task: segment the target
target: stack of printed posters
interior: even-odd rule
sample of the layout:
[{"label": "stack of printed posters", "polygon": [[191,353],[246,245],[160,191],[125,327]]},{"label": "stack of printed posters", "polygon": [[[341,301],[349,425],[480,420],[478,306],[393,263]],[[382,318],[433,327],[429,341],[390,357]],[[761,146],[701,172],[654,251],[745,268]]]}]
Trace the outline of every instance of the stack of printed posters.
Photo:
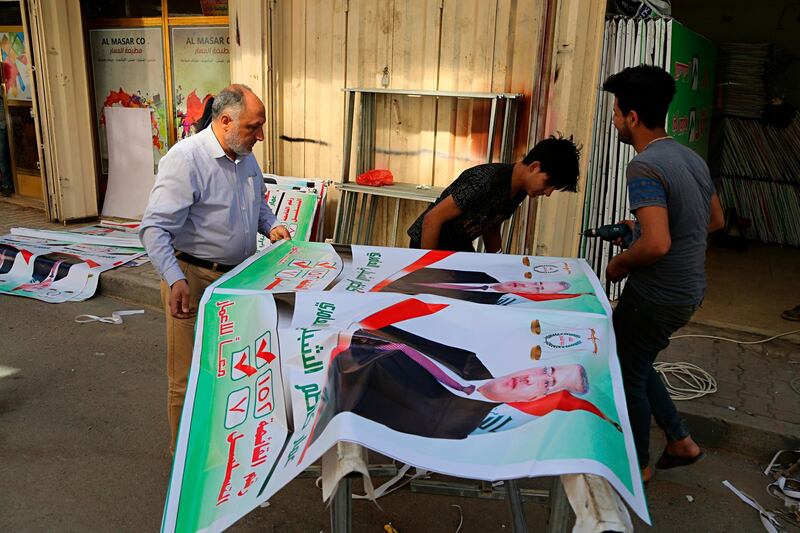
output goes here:
[{"label": "stack of printed posters", "polygon": [[50,303],[59,303],[67,301],[83,301],[93,296],[97,288],[100,273],[137,259],[145,254],[137,235],[138,223],[119,223],[103,221],[99,224],[66,231],[39,230],[23,228],[13,228],[10,235],[0,236],[0,293],[33,298]]},{"label": "stack of printed posters", "polygon": [[[325,180],[310,180],[298,178],[265,174],[264,179],[266,190],[265,196],[267,203],[277,217],[278,221],[286,226],[294,240],[309,241],[316,241],[323,233],[324,209],[327,190]],[[258,234],[257,250],[262,250],[269,245],[268,237]]]},{"label": "stack of printed posters", "polygon": [[264,250],[209,286],[200,303],[193,359],[162,526],[163,531],[221,531],[271,497],[339,441],[353,442],[416,467],[449,475],[489,481],[570,473],[593,473],[604,477],[641,518],[650,521],[624,399],[608,300],[585,259],[462,253],[285,241]]}]

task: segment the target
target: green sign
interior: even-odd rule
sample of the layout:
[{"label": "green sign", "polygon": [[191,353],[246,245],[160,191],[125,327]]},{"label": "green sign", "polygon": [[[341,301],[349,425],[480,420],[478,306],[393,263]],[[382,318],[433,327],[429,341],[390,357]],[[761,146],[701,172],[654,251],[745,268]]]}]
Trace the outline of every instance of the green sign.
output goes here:
[{"label": "green sign", "polygon": [[279,243],[270,248],[268,253],[258,255],[238,268],[235,278],[226,277],[219,287],[223,289],[266,290],[274,292],[290,292],[295,290],[324,289],[326,284],[331,280],[330,275],[341,268],[341,262],[331,246],[292,240]]},{"label": "green sign", "polygon": [[715,60],[715,49],[712,43],[705,38],[673,20],[671,26],[670,63],[667,68],[676,81],[676,94],[668,110],[667,131],[677,141],[693,149],[706,160],[708,156],[709,137],[713,100],[713,76]]}]

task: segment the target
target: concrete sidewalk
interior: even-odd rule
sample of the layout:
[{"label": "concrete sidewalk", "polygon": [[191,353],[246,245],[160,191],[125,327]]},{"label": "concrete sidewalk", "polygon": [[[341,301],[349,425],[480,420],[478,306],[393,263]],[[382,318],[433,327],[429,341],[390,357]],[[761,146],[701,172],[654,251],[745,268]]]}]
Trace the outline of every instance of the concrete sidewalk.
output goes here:
[{"label": "concrete sidewalk", "polygon": [[[698,337],[675,339],[661,357],[661,361],[685,361],[703,368],[717,380],[718,392],[699,399],[677,402],[679,410],[683,413],[695,438],[703,445],[732,451],[766,461],[778,450],[800,446],[800,344],[795,342],[798,336],[794,335],[791,340],[777,339],[767,343],[747,345]],[[101,274],[99,290],[102,294],[126,300],[131,303],[126,307],[146,306],[160,311],[159,277],[150,263],[139,267],[115,269]],[[11,227],[65,229],[63,225],[46,223],[42,212],[2,201],[0,205],[0,235],[8,233]],[[729,338],[741,341],[757,341],[763,337],[740,331],[715,327],[694,322],[675,334],[706,335]],[[800,329],[800,323],[787,322],[786,330]],[[85,302],[87,313],[91,313],[92,300]]]}]

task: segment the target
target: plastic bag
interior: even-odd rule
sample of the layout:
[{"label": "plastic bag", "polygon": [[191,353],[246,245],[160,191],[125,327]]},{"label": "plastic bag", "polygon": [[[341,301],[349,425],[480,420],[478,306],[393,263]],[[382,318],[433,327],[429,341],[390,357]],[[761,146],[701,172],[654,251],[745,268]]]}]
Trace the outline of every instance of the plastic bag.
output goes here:
[{"label": "plastic bag", "polygon": [[388,169],[373,169],[358,175],[355,182],[360,185],[373,186],[393,185],[393,174]]}]

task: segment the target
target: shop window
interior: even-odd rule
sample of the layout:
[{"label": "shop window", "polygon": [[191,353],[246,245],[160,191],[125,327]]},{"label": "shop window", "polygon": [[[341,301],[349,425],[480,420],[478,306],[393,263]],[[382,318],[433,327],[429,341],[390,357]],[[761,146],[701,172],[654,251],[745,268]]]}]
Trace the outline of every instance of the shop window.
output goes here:
[{"label": "shop window", "polygon": [[0,31],[0,57],[2,61],[2,81],[4,88],[4,93],[9,100],[31,101],[32,97],[32,85],[30,69],[30,63],[25,44],[25,37],[21,27],[9,27],[4,31]]},{"label": "shop window", "polygon": [[22,21],[19,5],[20,4],[7,2],[0,2],[0,26],[22,26]]},{"label": "shop window", "polygon": [[138,18],[157,17],[161,17],[162,13],[161,6],[161,0],[126,0],[120,1],[98,0],[80,0],[86,20],[101,19]]},{"label": "shop window", "polygon": [[[154,170],[160,159],[175,142],[195,133],[207,100],[230,83],[228,0],[165,0],[129,0],[112,2],[108,0],[81,0],[88,37],[96,119],[96,128],[101,174],[106,175],[109,169],[105,107],[146,108],[150,110],[154,161]],[[105,179],[100,176],[101,189]]]},{"label": "shop window", "polygon": [[229,28],[225,26],[179,26],[171,28],[171,58],[174,116],[176,132],[176,141],[196,133],[198,122],[202,115],[207,100],[230,83],[229,34]]},{"label": "shop window", "polygon": [[8,106],[8,114],[10,123],[7,127],[10,132],[13,139],[11,148],[13,161],[15,166],[18,171],[26,171],[34,173],[38,173],[37,165],[38,161],[37,144],[34,121],[31,115],[31,106]]},{"label": "shop window", "polygon": [[169,16],[228,16],[228,0],[169,0],[168,5]]}]

